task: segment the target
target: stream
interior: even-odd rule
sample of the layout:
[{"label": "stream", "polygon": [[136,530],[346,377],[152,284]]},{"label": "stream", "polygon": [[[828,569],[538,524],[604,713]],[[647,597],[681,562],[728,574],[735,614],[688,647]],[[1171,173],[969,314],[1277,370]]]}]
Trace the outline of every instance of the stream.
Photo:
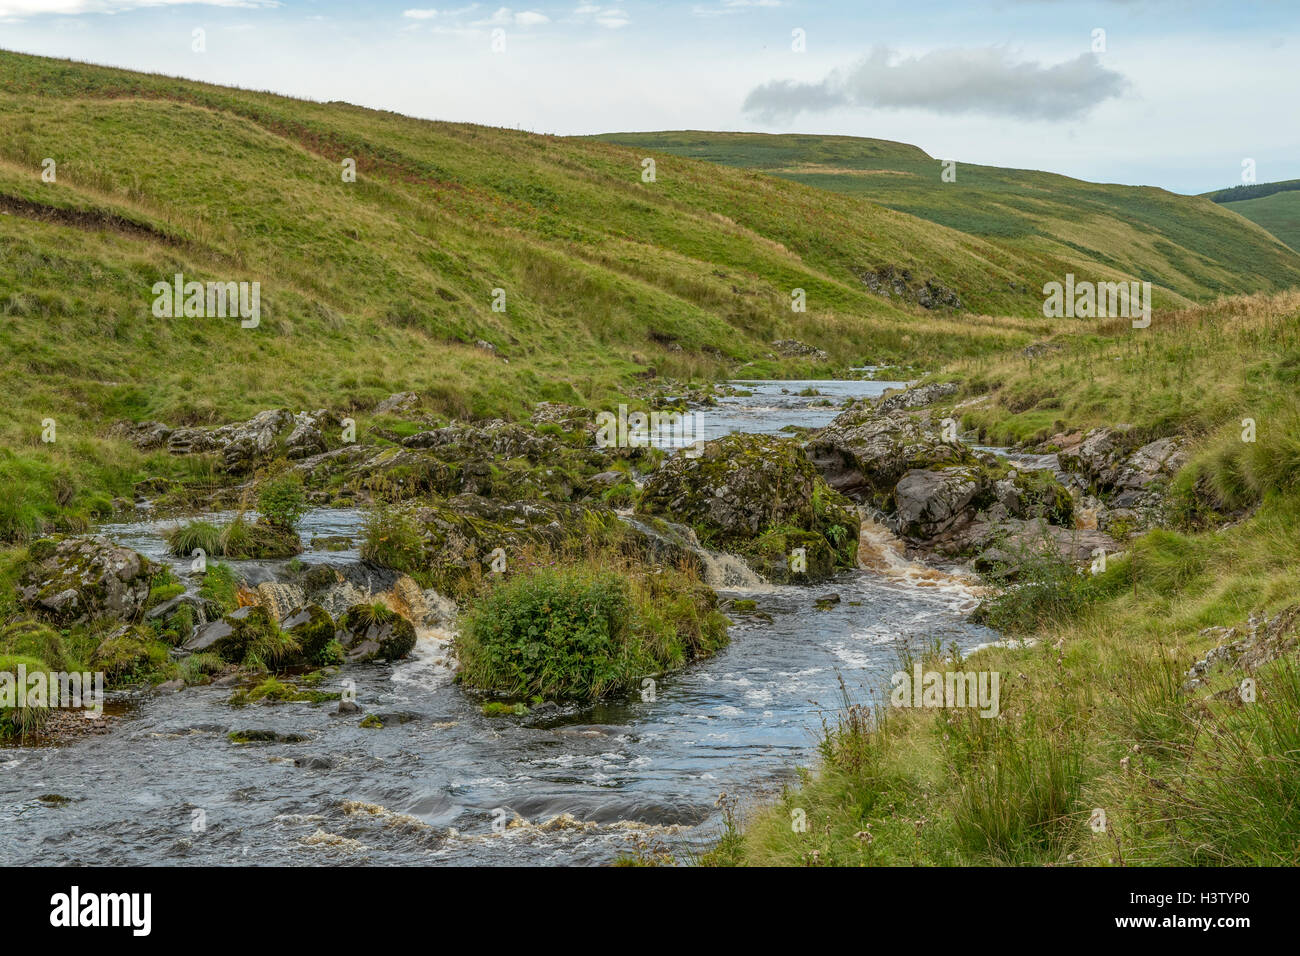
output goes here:
[{"label": "stream", "polygon": [[[336,715],[334,703],[229,706],[232,687],[196,686],[173,694],[139,691],[110,695],[111,732],[44,747],[0,746],[0,862],[11,865],[232,865],[413,864],[541,865],[608,863],[642,842],[688,859],[720,835],[719,793],[741,797],[741,810],[776,799],[799,767],[814,764],[823,717],[832,721],[841,704],[840,678],[857,701],[867,701],[886,684],[904,649],[954,643],[966,649],[997,640],[998,634],[964,620],[977,600],[964,580],[908,562],[886,531],[869,525],[863,532],[861,567],[819,587],[772,586],[734,574],[720,577],[719,597],[752,599],[767,617],[736,616],[729,646],[715,657],[659,679],[653,700],[627,701],[527,718],[486,718],[478,701],[454,684],[445,658],[448,633],[424,629],[410,658],[397,663],[347,666],[319,686],[332,691],[351,678],[364,713],[385,716],[384,729],[361,729],[358,715]],[[732,383],[750,392],[699,411],[708,438],[736,431],[778,432],[788,426],[824,426],[847,397],[874,396],[901,383],[864,381]],[[361,511],[320,509],[303,517],[304,562],[356,566],[358,552],[318,550],[309,541],[330,535],[360,536]],[[145,517],[139,521],[101,526],[100,533],[184,571],[189,561],[167,557],[160,531],[172,523]],[[232,745],[226,733],[251,727],[303,738],[293,743]],[[284,562],[229,562],[250,583],[276,579]],[[732,566],[722,554],[711,556],[720,573]],[[822,395],[797,395],[811,385]]]}]

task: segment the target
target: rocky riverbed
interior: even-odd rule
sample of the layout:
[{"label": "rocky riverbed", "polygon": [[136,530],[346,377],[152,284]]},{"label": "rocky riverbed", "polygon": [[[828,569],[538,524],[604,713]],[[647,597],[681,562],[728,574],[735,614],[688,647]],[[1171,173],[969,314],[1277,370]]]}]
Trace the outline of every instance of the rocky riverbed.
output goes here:
[{"label": "rocky riverbed", "polygon": [[[139,487],[135,518],[100,527],[99,534],[36,542],[19,587],[29,617],[0,634],[16,648],[54,658],[75,634],[94,641],[93,660],[118,686],[94,735],[70,732],[63,714],[48,734],[9,740],[0,751],[0,857],[9,863],[71,861],[57,847],[107,846],[104,862],[599,862],[653,843],[686,850],[716,836],[719,792],[770,794],[810,759],[821,717],[840,706],[840,678],[860,698],[876,690],[904,653],[938,643],[974,647],[999,636],[968,621],[980,591],[968,568],[1012,564],[1016,552],[1043,542],[1070,562],[1123,547],[1105,528],[1136,527],[1160,504],[1159,485],[1178,463],[1178,442],[1135,444],[1121,428],[1068,437],[1019,459],[962,442],[948,426],[950,387],[883,392],[902,383],[738,383],[701,415],[708,429],[695,456],[647,446],[596,448],[594,412],[570,406],[540,405],[531,422],[450,423],[423,417],[416,395],[393,395],[372,433],[350,441],[346,415],[273,411],[215,429],[172,428],[159,422],[119,426],[139,445],[210,458],[229,480],[201,501],[191,489],[160,480]],[[564,545],[578,529],[597,534],[644,573],[686,567],[731,621],[728,646],[633,691],[593,701],[508,701],[502,708],[457,680],[457,616],[518,554]],[[225,555],[225,587],[187,550],[177,553],[175,528],[199,521],[218,528],[270,519],[241,507],[274,461],[304,487],[294,546],[284,556]]]}]

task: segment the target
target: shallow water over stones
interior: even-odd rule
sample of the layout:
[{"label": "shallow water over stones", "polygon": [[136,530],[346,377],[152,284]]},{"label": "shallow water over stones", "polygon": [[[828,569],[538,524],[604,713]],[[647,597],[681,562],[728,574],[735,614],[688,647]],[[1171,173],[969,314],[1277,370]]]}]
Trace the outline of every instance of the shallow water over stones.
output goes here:
[{"label": "shallow water over stones", "polygon": [[[840,706],[840,677],[859,700],[885,685],[904,648],[954,643],[969,648],[998,639],[997,633],[965,622],[974,594],[957,578],[925,574],[878,541],[867,567],[816,587],[772,586],[720,590],[720,597],[753,599],[756,613],[735,614],[730,646],[712,659],[656,681],[654,700],[634,699],[593,708],[495,719],[482,715],[479,701],[455,685],[447,661],[448,632],[425,627],[410,658],[396,665],[368,664],[345,668],[318,689],[339,690],[343,679],[354,680],[362,714],[336,715],[333,703],[228,706],[232,687],[123,695],[113,732],[50,748],[0,748],[0,861],[10,864],[504,864],[606,863],[645,840],[680,852],[707,845],[721,830],[715,801],[721,792],[757,800],[774,798],[799,765],[813,763],[820,720]],[[726,400],[727,430],[777,431],[786,424],[819,425],[836,410],[800,408],[792,395],[806,383],[764,383],[760,395]],[[310,538],[357,534],[362,516],[356,511],[314,511],[303,520],[304,561],[356,569],[358,554],[311,548]],[[158,521],[101,528],[116,540],[185,571],[189,561],[164,556]],[[236,570],[254,580],[275,580],[284,562],[236,562]],[[228,731],[271,730],[283,742],[232,744]],[[883,382],[816,383],[818,390],[883,388]],[[362,715],[381,715],[383,729],[359,727]],[[757,409],[782,409],[771,418]]]}]

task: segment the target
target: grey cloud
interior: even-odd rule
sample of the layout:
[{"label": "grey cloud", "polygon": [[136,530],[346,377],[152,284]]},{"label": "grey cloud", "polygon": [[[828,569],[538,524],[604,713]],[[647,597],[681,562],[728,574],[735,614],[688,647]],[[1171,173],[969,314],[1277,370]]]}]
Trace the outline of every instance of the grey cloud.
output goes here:
[{"label": "grey cloud", "polygon": [[941,114],[980,114],[1038,120],[1062,120],[1080,117],[1105,100],[1119,96],[1129,84],[1124,75],[1102,66],[1098,58],[1090,52],[1049,67],[1030,61],[1014,62],[1005,47],[939,49],[916,57],[901,58],[885,47],[876,47],[871,54],[847,69],[837,68],[815,84],[779,79],[754,88],[747,96],[742,109],[765,121],[787,120],[803,112],[818,112],[840,107],[887,109],[919,109]]}]

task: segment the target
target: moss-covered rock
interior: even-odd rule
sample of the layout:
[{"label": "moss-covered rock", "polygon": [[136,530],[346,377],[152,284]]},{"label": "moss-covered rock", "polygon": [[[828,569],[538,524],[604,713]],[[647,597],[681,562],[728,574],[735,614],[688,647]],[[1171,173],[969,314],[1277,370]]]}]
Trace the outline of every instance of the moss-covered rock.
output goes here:
[{"label": "moss-covered rock", "polygon": [[857,500],[883,509],[899,480],[910,470],[932,470],[958,465],[975,465],[977,461],[973,453],[961,443],[945,441],[940,423],[931,421],[927,415],[914,415],[899,411],[884,413],[869,407],[855,407],[844,412],[809,440],[805,448],[809,457],[831,487]]},{"label": "moss-covered rock", "polygon": [[746,555],[754,569],[767,580],[776,583],[810,584],[825,581],[835,575],[837,555],[825,537],[813,532],[793,530],[776,530],[764,535],[752,544]]},{"label": "moss-covered rock", "polygon": [[321,691],[312,689],[301,689],[293,683],[280,680],[272,675],[251,687],[241,689],[233,695],[230,702],[232,706],[238,707],[260,702],[271,704],[295,702],[305,702],[315,704],[341,699],[341,693]]},{"label": "moss-covered rock", "polygon": [[852,502],[828,486],[796,443],[776,436],[737,434],[706,443],[697,458],[679,453],[648,478],[638,504],[638,514],[663,516],[692,525],[705,544],[744,555],[763,575],[775,575],[775,580],[811,583],[829,576],[836,565],[851,566],[855,561],[860,522]]},{"label": "moss-covered rock", "polygon": [[617,515],[606,507],[543,501],[498,501],[466,493],[444,500],[435,498],[407,505],[379,507],[371,514],[361,552],[363,558],[408,574],[422,586],[434,588],[443,594],[461,598],[474,591],[491,572],[495,553],[508,559],[529,545],[544,544],[557,548],[593,528],[611,530],[619,523]]},{"label": "moss-covered rock", "polygon": [[305,607],[294,610],[280,623],[281,629],[287,633],[298,643],[302,656],[309,665],[337,663],[329,647],[335,640],[335,622],[325,610],[316,604],[310,604]]},{"label": "moss-covered rock", "polygon": [[215,653],[228,662],[246,666],[270,669],[288,667],[303,661],[301,649],[295,637],[282,631],[273,616],[261,605],[249,605],[238,609],[204,626],[185,647],[190,651]]},{"label": "moss-covered rock", "polygon": [[102,536],[70,537],[56,542],[38,542],[34,549],[29,549],[30,561],[20,576],[18,594],[20,602],[34,613],[61,626],[66,626],[101,618],[131,620],[136,618],[148,601],[153,577],[159,569],[157,565],[131,549],[117,545]]},{"label": "moss-covered rock", "polygon": [[669,459],[646,480],[637,512],[661,516],[695,526],[706,542],[722,546],[746,544],[769,528],[782,525],[805,528],[812,524],[812,496],[818,480],[816,471],[796,443],[775,436],[736,434],[705,443],[698,457],[679,454]]},{"label": "moss-covered rock", "polygon": [[352,607],[340,618],[336,632],[336,638],[342,646],[347,660],[352,663],[379,659],[393,661],[406,656],[415,646],[416,636],[413,624],[382,604],[360,604]]}]

